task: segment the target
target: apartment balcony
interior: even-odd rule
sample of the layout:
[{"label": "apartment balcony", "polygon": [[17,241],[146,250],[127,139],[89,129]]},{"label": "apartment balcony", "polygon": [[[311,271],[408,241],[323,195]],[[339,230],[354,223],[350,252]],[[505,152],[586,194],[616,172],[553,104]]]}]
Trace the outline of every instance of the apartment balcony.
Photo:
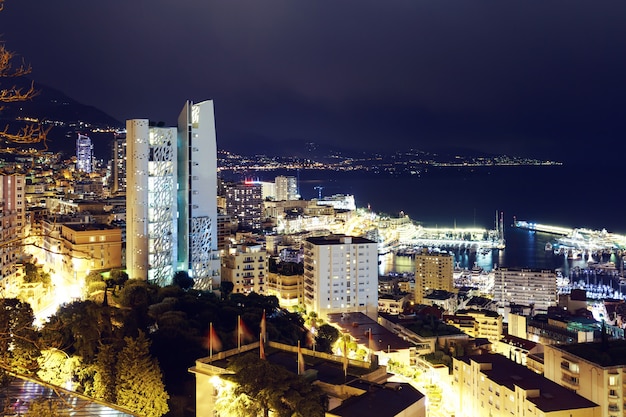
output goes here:
[{"label": "apartment balcony", "polygon": [[579,388],[579,379],[576,377],[572,377],[568,375],[564,374],[561,378],[562,385],[567,388],[574,390],[578,390]]}]

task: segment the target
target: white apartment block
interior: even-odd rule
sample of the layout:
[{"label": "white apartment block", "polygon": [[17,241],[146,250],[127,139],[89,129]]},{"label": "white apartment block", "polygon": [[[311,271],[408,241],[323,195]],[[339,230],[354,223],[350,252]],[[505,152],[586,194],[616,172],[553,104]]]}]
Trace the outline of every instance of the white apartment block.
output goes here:
[{"label": "white apartment block", "polygon": [[500,308],[505,309],[512,304],[529,306],[533,306],[534,312],[541,311],[547,311],[548,307],[557,305],[557,292],[556,275],[554,271],[548,270],[516,269],[501,268],[494,271],[495,276],[494,285],[494,300]]},{"label": "white apartment block", "polygon": [[361,312],[376,320],[378,305],[378,255],[377,244],[369,239],[339,235],[330,235],[322,237],[310,237],[306,239],[304,247],[304,303],[308,311],[314,311],[323,319],[331,313]]}]

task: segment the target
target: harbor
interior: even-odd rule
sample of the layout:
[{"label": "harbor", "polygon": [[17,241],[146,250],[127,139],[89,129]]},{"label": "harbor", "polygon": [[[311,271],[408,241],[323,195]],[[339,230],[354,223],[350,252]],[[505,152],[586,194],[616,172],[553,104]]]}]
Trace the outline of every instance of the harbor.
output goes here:
[{"label": "harbor", "polygon": [[546,243],[545,249],[554,251],[555,254],[566,256],[570,259],[577,259],[581,258],[589,262],[593,262],[604,254],[608,254],[615,253],[620,254],[626,247],[626,236],[608,232],[606,229],[598,230],[593,230],[586,228],[569,228],[554,226],[519,220],[514,220],[513,226],[517,228],[524,229],[534,232],[541,232],[556,236],[552,241]]},{"label": "harbor", "polygon": [[378,225],[379,247],[379,254],[385,254],[391,252],[400,256],[413,256],[423,248],[440,249],[465,250],[487,254],[495,249],[505,249],[503,218],[500,213],[496,213],[496,220],[494,229],[488,229],[475,227],[469,228],[445,227],[427,228],[411,220],[406,216],[394,219],[387,219],[381,218]]}]

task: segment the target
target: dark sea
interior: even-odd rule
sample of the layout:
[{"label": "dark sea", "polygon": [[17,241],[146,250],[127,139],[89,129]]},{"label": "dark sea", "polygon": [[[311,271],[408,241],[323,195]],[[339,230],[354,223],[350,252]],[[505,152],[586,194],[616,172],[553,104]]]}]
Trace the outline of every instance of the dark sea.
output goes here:
[{"label": "dark sea", "polygon": [[[468,227],[495,228],[496,212],[503,212],[506,248],[488,253],[454,252],[459,267],[472,268],[475,264],[489,271],[495,266],[514,268],[552,269],[561,268],[566,275],[573,267],[585,267],[586,260],[572,260],[545,250],[546,242],[554,242],[554,235],[513,228],[512,224],[515,219],[571,228],[582,227],[622,234],[626,234],[626,207],[623,189],[623,176],[616,167],[608,166],[520,166],[464,169],[446,168],[431,170],[420,176],[399,177],[353,173],[331,173],[327,171],[304,171],[288,173],[288,175],[299,175],[300,193],[304,199],[318,198],[321,186],[322,197],[337,194],[353,194],[358,207],[369,207],[375,212],[397,215],[402,211],[425,227]],[[410,272],[414,269],[410,258],[393,257],[381,259],[381,274],[391,271]]]},{"label": "dark sea", "polygon": [[[514,228],[512,224],[515,219],[570,228],[582,227],[622,234],[626,234],[626,207],[624,195],[624,177],[619,167],[595,163],[588,166],[577,165],[484,167],[478,168],[448,168],[432,169],[419,176],[395,176],[357,172],[349,173],[309,170],[264,173],[259,179],[270,182],[278,175],[298,176],[300,193],[304,200],[336,194],[354,194],[357,207],[370,207],[374,212],[395,215],[403,212],[425,227],[476,227],[494,229],[496,220],[496,212],[503,212],[506,248],[486,254],[464,252],[455,254],[459,267],[471,268],[476,265],[488,270],[496,266],[515,268],[549,269],[562,268],[566,274],[571,268],[586,266],[585,260],[571,260],[545,250],[546,242],[553,242],[553,235]],[[413,268],[410,258],[393,257],[381,259],[381,274],[391,271],[411,272]]]},{"label": "dark sea", "polygon": [[398,177],[352,173],[332,173],[325,171],[300,171],[300,192],[303,198],[310,199],[318,196],[317,186],[322,186],[322,196],[337,194],[354,194],[358,208],[370,206],[373,211],[396,215],[402,211],[426,227],[447,226],[493,228],[497,211],[503,212],[506,225],[511,224],[514,218],[565,227],[585,227],[593,229],[606,229],[610,232],[626,234],[626,199],[624,195],[624,176],[617,168],[596,166],[592,169],[578,166],[520,166],[486,168],[464,169],[446,168],[431,170],[421,176]]}]

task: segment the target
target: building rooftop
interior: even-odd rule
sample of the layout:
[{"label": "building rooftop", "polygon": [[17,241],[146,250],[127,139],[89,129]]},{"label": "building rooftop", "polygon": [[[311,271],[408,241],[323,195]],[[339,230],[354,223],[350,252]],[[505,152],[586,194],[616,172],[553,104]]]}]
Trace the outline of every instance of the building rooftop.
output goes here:
[{"label": "building rooftop", "polygon": [[388,350],[397,350],[408,349],[413,345],[395,334],[379,324],[374,320],[362,313],[357,312],[351,313],[332,313],[327,316],[330,323],[340,327],[343,333],[349,333],[351,337],[355,339],[357,343],[365,346],[369,346],[369,332],[371,331],[372,337],[373,351]]},{"label": "building rooftop", "polygon": [[500,339],[501,342],[512,346],[519,347],[527,351],[531,350],[537,346],[537,343],[532,341],[515,336],[507,334]]},{"label": "building rooftop", "polygon": [[626,340],[612,340],[606,343],[599,342],[587,343],[582,343],[560,346],[557,348],[595,364],[602,366],[622,366],[626,365]]},{"label": "building rooftop", "polygon": [[407,383],[397,383],[375,384],[365,381],[359,380],[348,384],[352,387],[366,391],[364,394],[352,397],[343,402],[340,406],[328,411],[328,414],[343,417],[353,417],[374,416],[381,417],[401,415],[403,411],[423,398],[424,394],[417,390]]},{"label": "building rooftop", "polygon": [[494,311],[483,309],[464,309],[462,310],[457,310],[456,315],[482,314],[487,317],[489,317],[496,318],[500,316],[500,314]]},{"label": "building rooftop", "polygon": [[[364,376],[374,371],[378,368],[375,364],[376,369],[370,369],[371,365],[365,362],[350,360],[348,362],[347,370],[344,372],[344,363],[342,357],[335,356],[321,353],[302,348],[303,358],[305,363],[304,367],[305,371],[308,375],[314,375],[313,380],[318,380],[325,383],[333,385],[341,385]],[[293,351],[268,346],[265,347],[265,357],[268,362],[279,365],[288,371],[298,373],[298,355],[295,347],[292,347]],[[228,368],[231,361],[240,355],[244,355],[252,352],[260,355],[258,342],[248,346],[257,345],[251,349],[242,347],[240,353],[235,349],[228,352],[215,353],[212,359],[208,357],[200,359],[196,362],[206,363],[224,369]],[[355,366],[356,361],[360,364],[369,367]],[[191,369],[197,371],[197,367]]]},{"label": "building rooftop", "polygon": [[454,298],[455,294],[454,293],[443,290],[434,290],[429,294],[423,297],[426,300],[436,300],[443,301]]},{"label": "building rooftop", "polygon": [[376,242],[362,237],[357,237],[341,235],[327,235],[329,236],[315,237],[310,237],[306,239],[308,243],[309,242],[316,245],[331,245],[350,244],[348,243],[357,244],[371,244]]},{"label": "building rooftop", "polygon": [[514,391],[516,385],[525,391],[538,390],[539,394],[535,396],[527,396],[527,400],[535,404],[538,409],[546,413],[562,410],[589,408],[596,407],[597,404],[579,395],[536,373],[522,365],[518,364],[499,354],[485,354],[464,357],[459,359],[469,364],[472,361],[479,363],[492,364],[492,369],[480,371],[488,378],[498,384]]},{"label": "building rooftop", "polygon": [[67,223],[63,225],[75,231],[91,231],[104,230],[108,230],[119,229],[116,227],[102,223]]}]

